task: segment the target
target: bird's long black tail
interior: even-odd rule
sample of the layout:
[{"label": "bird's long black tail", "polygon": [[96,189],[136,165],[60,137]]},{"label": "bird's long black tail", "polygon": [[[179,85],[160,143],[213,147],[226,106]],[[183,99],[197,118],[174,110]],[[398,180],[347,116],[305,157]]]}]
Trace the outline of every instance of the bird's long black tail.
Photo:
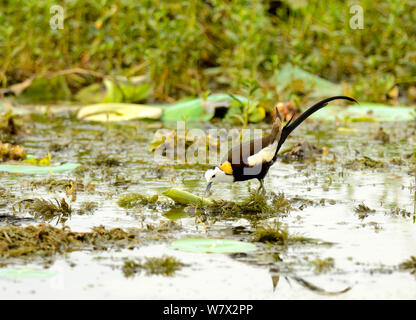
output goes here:
[{"label": "bird's long black tail", "polygon": [[358,103],[355,99],[345,96],[334,96],[320,101],[301,114],[298,118],[292,122],[293,116],[284,127],[281,134],[275,154],[273,158],[273,163],[276,159],[279,151],[281,147],[290,133],[312,114],[324,107],[331,101],[341,99],[350,101]]}]

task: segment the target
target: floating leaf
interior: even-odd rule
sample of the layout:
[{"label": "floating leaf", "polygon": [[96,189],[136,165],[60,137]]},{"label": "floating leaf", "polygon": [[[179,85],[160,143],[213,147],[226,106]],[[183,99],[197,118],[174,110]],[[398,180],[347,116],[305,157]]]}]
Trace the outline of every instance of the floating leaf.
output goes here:
[{"label": "floating leaf", "polygon": [[42,174],[59,173],[64,172],[71,171],[75,169],[81,165],[77,163],[66,163],[58,166],[43,166],[12,164],[6,164],[0,165],[0,172],[20,173],[25,174]]},{"label": "floating leaf", "polygon": [[232,253],[247,252],[256,250],[256,246],[254,244],[245,242],[225,239],[194,238],[184,238],[186,239],[175,240],[170,246],[170,248],[184,251],[195,252],[218,253]]},{"label": "floating leaf", "polygon": [[287,64],[276,73],[275,77],[278,91],[283,92],[286,88],[290,86],[295,86],[296,91],[303,91],[311,88],[311,97],[315,98],[333,96],[342,94],[343,90],[341,85],[335,84],[325,79],[319,77],[301,69],[298,67]]},{"label": "floating leaf", "polygon": [[79,111],[77,117],[80,119],[91,121],[105,122],[108,121],[126,121],[136,119],[159,119],[162,115],[162,109],[160,108],[137,104],[117,103],[103,103],[82,107]]},{"label": "floating leaf", "polygon": [[339,127],[337,128],[337,132],[342,133],[347,133],[345,134],[352,133],[357,133],[358,131],[359,130],[355,128]]},{"label": "floating leaf", "polygon": [[322,119],[333,121],[337,120],[363,121],[376,121],[380,122],[399,121],[411,121],[415,119],[414,110],[412,107],[395,106],[390,106],[378,104],[366,103],[360,103],[360,105],[355,105],[343,107],[339,106],[329,106],[322,109],[311,116],[311,118]]},{"label": "floating leaf", "polygon": [[58,273],[54,271],[42,269],[34,269],[26,268],[24,269],[0,269],[0,278],[14,279],[19,278],[48,278],[56,276]]},{"label": "floating leaf", "polygon": [[[231,95],[225,94],[214,94],[207,97],[206,100],[199,98],[188,100],[182,101],[169,105],[162,105],[163,111],[162,121],[177,121],[181,120],[196,121],[207,121],[213,118],[215,114],[215,109],[219,107],[224,107],[228,108],[230,102],[234,101]],[[238,99],[244,102],[247,100],[243,97],[237,96]]]}]

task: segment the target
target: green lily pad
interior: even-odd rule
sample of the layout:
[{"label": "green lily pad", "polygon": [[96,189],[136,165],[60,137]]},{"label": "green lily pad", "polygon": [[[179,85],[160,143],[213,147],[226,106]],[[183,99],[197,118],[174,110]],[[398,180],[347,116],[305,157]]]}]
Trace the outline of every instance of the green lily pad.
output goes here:
[{"label": "green lily pad", "polygon": [[336,106],[329,106],[312,115],[311,118],[322,119],[332,121],[337,119],[341,120],[345,120],[349,119],[353,122],[362,121],[376,121],[380,122],[401,121],[414,121],[416,117],[415,109],[411,107],[397,106],[390,106],[378,104],[366,103],[360,103],[360,105],[354,105],[346,107]]},{"label": "green lily pad", "polygon": [[234,253],[247,252],[256,250],[256,246],[254,244],[245,242],[225,239],[194,238],[185,238],[178,240],[174,241],[170,246],[170,248],[184,251],[193,252],[220,253]]},{"label": "green lily pad", "polygon": [[58,273],[54,271],[41,269],[43,270],[34,269],[27,268],[23,269],[0,269],[0,278],[14,279],[19,278],[48,278],[56,276]]},{"label": "green lily pad", "polygon": [[333,83],[301,69],[301,68],[287,64],[276,73],[275,77],[277,88],[279,92],[283,92],[287,87],[292,86],[297,83],[300,87],[305,87],[305,89],[312,89],[311,97],[316,98],[326,97],[330,96],[341,95],[343,91],[342,86],[338,84]]},{"label": "green lily pad", "polygon": [[[170,105],[160,105],[163,109],[162,121],[177,121],[181,120],[192,121],[206,121],[210,120],[214,116],[216,108],[221,105],[221,102],[224,102],[225,107],[230,102],[234,101],[230,95],[226,94],[211,94],[205,101],[201,98],[199,98],[182,101],[177,102]],[[242,101],[247,101],[244,97],[240,96],[236,96]]]},{"label": "green lily pad", "polygon": [[39,174],[60,173],[70,171],[75,169],[81,165],[77,163],[66,163],[58,166],[40,166],[30,165],[10,164],[6,164],[0,165],[0,172],[20,173],[25,174]]}]

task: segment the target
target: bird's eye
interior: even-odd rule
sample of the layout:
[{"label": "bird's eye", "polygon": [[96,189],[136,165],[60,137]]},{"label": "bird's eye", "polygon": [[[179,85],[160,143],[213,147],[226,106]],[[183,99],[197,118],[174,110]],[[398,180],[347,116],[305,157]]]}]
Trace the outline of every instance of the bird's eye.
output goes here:
[{"label": "bird's eye", "polygon": [[211,177],[214,178],[215,178],[215,174]]}]

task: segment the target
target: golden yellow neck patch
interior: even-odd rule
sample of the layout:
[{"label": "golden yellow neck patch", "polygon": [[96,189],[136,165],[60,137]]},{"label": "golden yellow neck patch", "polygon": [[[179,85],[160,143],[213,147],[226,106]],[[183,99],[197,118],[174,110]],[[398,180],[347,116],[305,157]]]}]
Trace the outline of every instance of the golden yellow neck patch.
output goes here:
[{"label": "golden yellow neck patch", "polygon": [[230,162],[227,161],[225,162],[218,167],[227,174],[231,175],[232,173],[233,175],[233,170]]}]

